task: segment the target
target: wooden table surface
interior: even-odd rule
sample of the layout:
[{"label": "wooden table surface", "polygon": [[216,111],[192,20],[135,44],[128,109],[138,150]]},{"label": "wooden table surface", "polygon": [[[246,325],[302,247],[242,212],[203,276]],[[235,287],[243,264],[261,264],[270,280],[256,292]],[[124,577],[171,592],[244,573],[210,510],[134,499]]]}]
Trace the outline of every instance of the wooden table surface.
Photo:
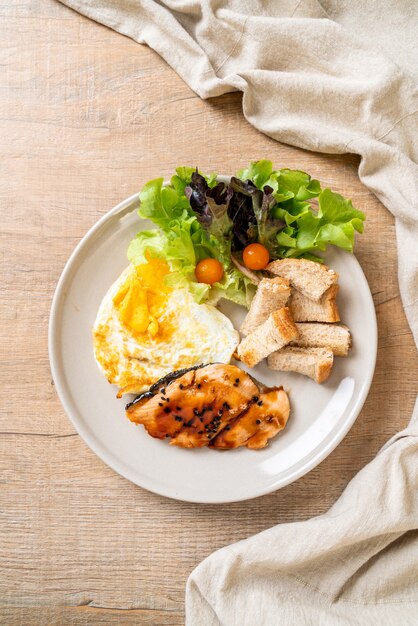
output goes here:
[{"label": "wooden table surface", "polygon": [[[383,443],[408,422],[417,388],[418,363],[413,340],[402,309],[397,283],[394,221],[388,212],[357,179],[358,157],[319,155],[279,144],[257,132],[243,119],[239,93],[202,102],[154,52],[74,13],[53,0],[0,0],[0,134],[0,195],[2,224],[1,379],[2,393],[0,445],[1,486],[0,495],[0,624],[18,625],[142,624],[176,626],[184,624],[184,584],[191,570],[212,551],[281,522],[302,520],[326,511],[356,472],[371,460]],[[140,189],[145,180],[169,173],[179,164],[198,164],[203,169],[233,172],[253,159],[270,157],[277,165],[304,169],[350,198],[367,214],[366,232],[357,242],[357,254],[368,279],[376,306],[379,330],[377,367],[371,391],[358,420],[341,445],[316,469],[283,490],[251,501],[221,506],[180,503],[146,492],[114,473],[86,447],[64,414],[51,379],[47,350],[48,315],[54,288],[70,252],[92,224],[115,204]]]}]

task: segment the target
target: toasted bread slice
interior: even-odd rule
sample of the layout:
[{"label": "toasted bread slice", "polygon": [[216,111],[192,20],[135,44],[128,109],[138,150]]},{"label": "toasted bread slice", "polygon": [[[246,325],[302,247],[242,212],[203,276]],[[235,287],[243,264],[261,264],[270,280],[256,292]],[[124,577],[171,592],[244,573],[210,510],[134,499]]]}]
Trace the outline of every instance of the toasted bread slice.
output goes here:
[{"label": "toasted bread slice", "polygon": [[295,322],[322,322],[333,323],[341,321],[336,301],[336,297],[339,289],[339,285],[332,285],[323,295],[321,299],[317,302],[307,297],[295,289],[293,289],[289,303],[289,307],[292,313]]},{"label": "toasted bread slice", "polygon": [[338,282],[338,274],[333,270],[319,263],[303,259],[294,259],[288,258],[274,261],[269,264],[266,269],[273,274],[289,280],[292,286],[307,297],[315,301],[319,301],[323,295],[330,287]]},{"label": "toasted bread slice", "polygon": [[285,306],[290,296],[291,292],[288,281],[280,277],[277,277],[272,279],[264,278],[259,283],[258,288],[252,302],[248,313],[239,331],[244,335],[247,335],[254,331],[259,326],[266,321],[270,313],[279,309]]},{"label": "toasted bread slice", "polygon": [[303,348],[286,346],[282,349],[269,355],[267,362],[271,369],[282,371],[290,371],[299,373],[309,377],[318,383],[324,382],[330,375],[333,363],[333,351],[323,348]]},{"label": "toasted bread slice", "polygon": [[297,337],[298,332],[291,315],[290,311],[286,306],[268,315],[268,319],[255,330],[243,339],[239,345],[237,351],[238,359],[250,367],[253,367],[272,352],[278,350]]},{"label": "toasted bread slice", "polygon": [[310,347],[327,348],[331,350],[335,356],[347,356],[351,343],[351,337],[349,329],[345,326],[341,325],[320,323],[296,323],[298,334],[297,338],[292,341],[292,345],[300,347]]}]

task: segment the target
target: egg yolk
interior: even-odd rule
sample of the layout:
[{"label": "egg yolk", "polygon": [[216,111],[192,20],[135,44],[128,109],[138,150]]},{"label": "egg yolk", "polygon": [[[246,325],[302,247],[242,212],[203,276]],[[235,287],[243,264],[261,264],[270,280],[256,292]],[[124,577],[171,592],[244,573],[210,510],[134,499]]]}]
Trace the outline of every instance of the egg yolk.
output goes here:
[{"label": "egg yolk", "polygon": [[164,309],[169,289],[165,283],[164,278],[170,271],[167,263],[160,259],[148,259],[147,263],[135,267],[135,271],[131,272],[123,285],[113,299],[114,305],[118,312],[121,322],[125,325],[134,333],[143,333],[148,332],[152,336],[158,335],[159,329],[158,318]]}]

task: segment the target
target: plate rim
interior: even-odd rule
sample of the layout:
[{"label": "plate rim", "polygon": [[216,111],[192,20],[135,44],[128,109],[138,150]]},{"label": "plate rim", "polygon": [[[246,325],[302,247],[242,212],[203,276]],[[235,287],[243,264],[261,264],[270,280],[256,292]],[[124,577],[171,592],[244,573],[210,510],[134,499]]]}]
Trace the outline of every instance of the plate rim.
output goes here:
[{"label": "plate rim", "polygon": [[[363,407],[369,393],[375,371],[378,345],[378,332],[376,312],[369,284],[360,263],[354,255],[367,287],[367,297],[371,304],[373,328],[371,335],[369,349],[372,354],[372,366],[368,372],[361,390],[351,411],[350,418],[328,443],[320,453],[307,460],[301,467],[285,478],[267,485],[262,489],[258,488],[249,495],[236,498],[208,498],[204,500],[192,497],[184,498],[172,493],[169,489],[157,489],[145,478],[140,483],[136,473],[131,471],[123,465],[119,467],[117,457],[109,458],[99,442],[89,430],[82,425],[73,414],[71,407],[71,402],[61,378],[59,363],[59,344],[58,335],[59,317],[58,313],[62,299],[65,294],[65,286],[77,259],[80,253],[103,224],[113,217],[120,217],[133,211],[132,205],[139,200],[139,191],[123,200],[107,212],[93,224],[79,241],[70,255],[61,273],[53,295],[49,318],[48,331],[48,351],[51,372],[57,394],[66,415],[80,437],[98,458],[115,472],[139,487],[158,495],[179,501],[200,504],[222,504],[246,501],[272,493],[289,485],[308,473],[316,467],[335,450],[346,436],[356,421]],[[227,176],[218,176],[219,181],[229,180]]]}]

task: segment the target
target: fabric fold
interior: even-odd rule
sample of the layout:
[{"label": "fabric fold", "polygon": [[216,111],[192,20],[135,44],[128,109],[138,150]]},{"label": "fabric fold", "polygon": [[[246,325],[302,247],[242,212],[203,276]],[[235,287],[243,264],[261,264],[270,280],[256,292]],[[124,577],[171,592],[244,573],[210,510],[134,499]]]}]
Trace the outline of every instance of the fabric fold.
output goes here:
[{"label": "fabric fold", "polygon": [[279,525],[231,546],[218,550],[196,568],[189,579],[186,594],[188,625],[201,624],[334,624],[415,624],[418,613],[418,474],[418,401],[410,425],[385,445],[373,461],[356,475],[340,498],[325,515],[305,521]]}]

